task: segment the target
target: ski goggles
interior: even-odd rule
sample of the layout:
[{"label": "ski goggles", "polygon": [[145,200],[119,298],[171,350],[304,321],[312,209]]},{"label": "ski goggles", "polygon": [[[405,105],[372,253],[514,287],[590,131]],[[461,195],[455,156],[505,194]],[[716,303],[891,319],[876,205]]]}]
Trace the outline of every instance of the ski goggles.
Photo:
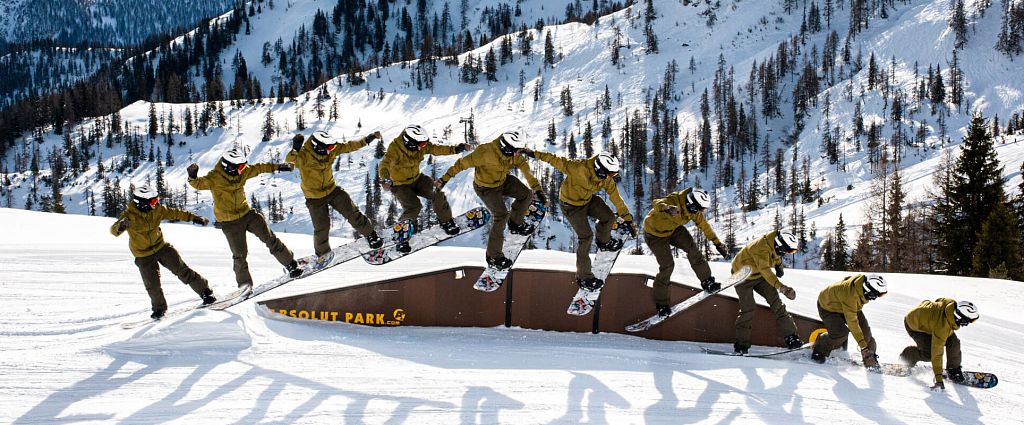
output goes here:
[{"label": "ski goggles", "polygon": [[148,203],[148,204],[150,208],[154,208],[158,205],[159,201],[159,198],[157,197],[153,197],[155,198],[150,199]]},{"label": "ski goggles", "polygon": [[337,146],[337,144],[324,144],[314,140],[313,147],[315,152],[321,155],[325,155],[331,153]]},{"label": "ski goggles", "polygon": [[228,174],[237,175],[241,174],[248,166],[247,163],[234,164],[226,161],[222,161],[222,166]]}]

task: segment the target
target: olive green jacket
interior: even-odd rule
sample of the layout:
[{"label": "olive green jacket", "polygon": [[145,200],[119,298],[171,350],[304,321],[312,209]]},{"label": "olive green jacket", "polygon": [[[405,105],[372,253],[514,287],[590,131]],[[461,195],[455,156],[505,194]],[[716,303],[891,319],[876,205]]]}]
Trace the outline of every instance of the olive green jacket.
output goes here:
[{"label": "olive green jacket", "polygon": [[[654,236],[661,237],[668,237],[678,228],[692,221],[704,234],[710,240],[715,244],[719,244],[720,240],[705,218],[703,212],[691,213],[686,208],[685,198],[693,189],[689,188],[679,192],[672,193],[663,198],[654,200],[652,208],[644,220],[644,231]],[[674,206],[679,208],[679,216],[673,216],[664,210],[668,206]]]},{"label": "olive green jacket", "polygon": [[392,141],[379,165],[378,174],[381,179],[391,179],[395,186],[411,184],[416,181],[421,174],[419,167],[426,154],[439,156],[456,154],[456,146],[440,145],[429,142],[421,149],[414,151],[407,149],[402,142],[401,134]]},{"label": "olive green jacket", "polygon": [[615,205],[617,214],[627,221],[632,221],[632,216],[620,194],[616,184],[612,178],[599,179],[594,171],[594,165],[596,157],[585,159],[571,159],[540,151],[534,153],[536,159],[546,162],[563,173],[565,178],[559,190],[559,200],[573,206],[585,206],[596,193],[603,189],[608,195],[611,202]]},{"label": "olive green jacket", "polygon": [[936,382],[942,382],[942,360],[947,339],[959,328],[955,321],[955,315],[956,301],[948,298],[939,298],[934,301],[925,300],[907,314],[905,319],[906,323],[911,330],[932,335],[931,348],[932,364]]},{"label": "olive green jacket", "polygon": [[502,185],[513,168],[520,169],[532,190],[537,191],[542,189],[539,182],[533,175],[526,159],[518,154],[509,156],[502,153],[499,146],[499,138],[491,142],[480,146],[472,152],[456,161],[440,179],[446,182],[468,168],[474,168],[474,185],[486,188],[494,188]]},{"label": "olive green jacket", "polygon": [[826,311],[843,314],[848,327],[859,347],[863,349],[868,346],[859,322],[858,313],[868,301],[864,294],[863,284],[866,277],[862,273],[846,277],[842,281],[830,284],[819,293],[818,304]]},{"label": "olive green jacket", "polygon": [[242,217],[251,210],[244,188],[246,181],[264,173],[271,173],[277,170],[278,165],[269,163],[250,164],[239,176],[231,176],[218,166],[203,176],[194,179],[188,178],[189,185],[198,190],[211,190],[213,197],[215,218],[220,222],[227,222],[236,220]]},{"label": "olive green jacket", "polygon": [[781,259],[774,249],[774,240],[778,233],[777,231],[772,231],[745,246],[736,256],[732,262],[732,272],[734,273],[744,266],[750,266],[752,271],[750,276],[746,280],[750,281],[764,278],[763,279],[777,289],[781,287],[782,283],[774,273],[773,266],[781,264]]},{"label": "olive green jacket", "polygon": [[130,222],[127,230],[129,237],[129,248],[135,257],[146,257],[154,254],[166,245],[160,225],[163,220],[191,221],[199,216],[186,211],[169,208],[163,205],[159,205],[149,212],[142,212],[133,204],[129,204],[126,210],[122,212],[110,229],[111,235],[120,236],[123,232],[118,230],[119,224],[126,219]]},{"label": "olive green jacket", "polygon": [[305,197],[309,199],[320,199],[326,197],[337,187],[334,177],[332,168],[334,161],[340,154],[352,152],[368,145],[369,138],[364,138],[340,144],[326,155],[319,155],[312,149],[312,143],[308,137],[299,151],[290,151],[287,155],[285,161],[293,163],[300,173],[301,181],[301,188]]}]

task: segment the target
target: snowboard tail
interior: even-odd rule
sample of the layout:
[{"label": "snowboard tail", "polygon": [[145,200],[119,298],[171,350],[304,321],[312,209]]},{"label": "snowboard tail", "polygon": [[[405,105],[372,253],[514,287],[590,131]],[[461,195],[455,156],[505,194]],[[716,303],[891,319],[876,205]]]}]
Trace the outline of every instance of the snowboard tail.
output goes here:
[{"label": "snowboard tail", "polygon": [[708,298],[720,293],[746,280],[752,272],[750,266],[745,266],[731,275],[718,291],[712,292],[702,291],[671,307],[671,313],[667,316],[661,316],[656,313],[646,319],[626,327],[627,332],[639,332],[647,330]]},{"label": "snowboard tail", "polygon": [[[526,235],[506,233],[504,240],[502,252],[504,256],[514,263],[520,254],[537,230],[546,214],[546,208],[542,202],[534,201],[530,206],[525,219],[528,224],[532,224],[536,227],[533,233]],[[500,288],[512,267],[511,265],[505,269],[501,269],[488,265],[474,285],[474,289],[486,292],[493,292]]]},{"label": "snowboard tail", "polygon": [[[440,225],[430,227],[416,234],[410,234],[412,227],[400,229],[393,229],[396,236],[391,238],[392,243],[377,249],[364,250],[361,255],[368,264],[379,265],[388,263],[448,239],[470,232],[486,225],[491,220],[491,213],[483,207],[476,207],[459,216],[453,218],[455,222],[459,227],[460,231],[457,235],[448,235]],[[411,226],[411,222],[406,224]]]},{"label": "snowboard tail", "polygon": [[597,289],[589,289],[580,287],[572,299],[567,309],[567,315],[583,316],[589,314],[593,309],[600,297],[601,291],[606,280],[617,259],[622,251],[630,241],[634,240],[636,236],[623,227],[619,225],[621,218],[613,224],[612,239],[618,237],[623,241],[623,245],[619,250],[613,251],[601,251],[599,250],[593,263],[592,273],[599,282]]}]

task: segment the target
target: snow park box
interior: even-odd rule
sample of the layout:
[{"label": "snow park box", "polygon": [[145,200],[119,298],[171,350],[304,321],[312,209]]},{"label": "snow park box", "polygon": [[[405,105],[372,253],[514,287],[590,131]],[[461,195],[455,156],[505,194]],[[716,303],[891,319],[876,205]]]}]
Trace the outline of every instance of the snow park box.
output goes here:
[{"label": "snow park box", "polygon": [[[654,275],[639,273],[612,273],[594,310],[587,316],[566,315],[566,307],[578,288],[574,282],[574,272],[553,267],[541,268],[532,263],[529,268],[514,268],[499,291],[490,293],[474,290],[473,283],[484,271],[480,266],[458,266],[422,273],[403,275],[355,285],[268,300],[260,303],[274,313],[306,320],[334,321],[373,326],[492,327],[500,326],[556,331],[630,334],[625,331],[626,326],[641,320],[653,313],[650,284]],[[649,339],[721,343],[733,343],[735,334],[734,322],[739,307],[735,296],[718,294],[651,329],[635,334]],[[758,305],[755,314],[753,345],[782,346],[782,336],[778,333],[773,314],[766,306]],[[701,292],[700,290],[674,281],[670,291],[673,304]],[[793,313],[801,337],[806,338],[812,330],[823,326],[819,320]]]}]

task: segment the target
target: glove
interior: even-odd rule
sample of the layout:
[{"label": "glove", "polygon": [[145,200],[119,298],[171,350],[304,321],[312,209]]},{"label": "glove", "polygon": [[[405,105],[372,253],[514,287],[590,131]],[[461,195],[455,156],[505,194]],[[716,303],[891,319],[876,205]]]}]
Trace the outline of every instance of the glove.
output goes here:
[{"label": "glove", "polygon": [[933,392],[942,392],[945,390],[944,383],[940,381],[934,384],[930,389]]},{"label": "glove", "polygon": [[864,347],[866,348],[861,349],[861,353],[864,365],[867,368],[878,368],[879,364],[876,355],[873,350],[868,347]]},{"label": "glove", "polygon": [[535,198],[543,204],[547,205],[547,199],[546,195],[544,195],[543,191],[538,190],[534,192]]},{"label": "glove", "polygon": [[381,184],[382,188],[386,190],[391,191],[393,186],[393,182],[390,178],[385,178],[381,180]]},{"label": "glove", "polygon": [[455,152],[457,153],[461,153],[466,151],[469,150],[469,145],[466,143],[459,143],[459,144],[455,146]]},{"label": "glove", "polygon": [[783,277],[784,273],[784,270],[781,264],[774,266],[776,276],[779,277]]},{"label": "glove", "polygon": [[207,218],[201,216],[197,216],[192,219],[192,223],[199,225],[204,226],[208,225],[209,221]]},{"label": "glove", "polygon": [[729,257],[729,253],[728,248],[725,244],[720,242],[720,243],[715,244],[715,247],[718,252],[723,258],[727,258]]},{"label": "glove", "polygon": [[519,150],[519,153],[524,156],[527,157],[531,158],[535,158],[535,153],[534,151],[530,149],[525,148]]},{"label": "glove", "polygon": [[301,134],[297,134],[293,136],[292,143],[292,149],[295,151],[300,151],[305,139]]},{"label": "glove", "polygon": [[277,165],[277,171],[282,172],[289,172],[294,170],[294,164],[290,163],[283,163]]},{"label": "glove", "polygon": [[628,221],[624,221],[619,225],[622,229],[633,237],[636,237],[636,231],[632,221]]},{"label": "glove", "polygon": [[680,209],[678,206],[672,205],[667,205],[663,207],[663,212],[665,212],[674,217],[680,215]]},{"label": "glove", "polygon": [[126,219],[124,219],[120,221],[119,220],[117,230],[118,228],[118,232],[124,232],[130,225],[130,220]]},{"label": "glove", "polygon": [[376,140],[380,140],[384,139],[380,131],[376,131],[370,135],[367,141],[368,142],[370,142],[376,139]]},{"label": "glove", "polygon": [[790,300],[794,300],[796,297],[796,291],[792,288],[785,285],[783,285],[777,290],[781,293],[787,298]]},{"label": "glove", "polygon": [[198,165],[193,163],[194,164],[190,164],[187,168],[187,172],[190,179],[196,179],[198,176],[198,169],[199,169]]},{"label": "glove", "polygon": [[434,184],[435,187],[440,190],[441,189],[446,185],[446,181],[443,180],[439,178],[437,179],[435,179]]}]

